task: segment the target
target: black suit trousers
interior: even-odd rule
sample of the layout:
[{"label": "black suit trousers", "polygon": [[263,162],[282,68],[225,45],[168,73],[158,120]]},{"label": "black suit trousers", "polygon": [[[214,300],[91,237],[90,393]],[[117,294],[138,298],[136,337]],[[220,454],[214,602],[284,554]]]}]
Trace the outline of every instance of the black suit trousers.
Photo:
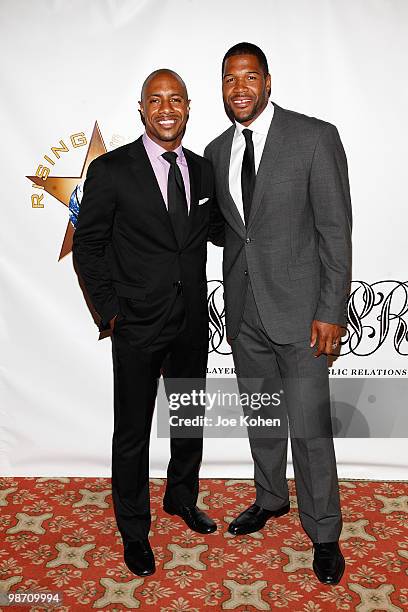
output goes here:
[{"label": "black suit trousers", "polygon": [[[187,333],[185,309],[183,295],[177,295],[166,324],[157,338],[148,347],[142,347],[138,344],[132,324],[132,309],[126,301],[121,304],[121,314],[116,321],[112,339],[112,349],[114,380],[114,428],[112,442],[112,493],[115,516],[123,541],[133,541],[147,538],[151,522],[149,488],[149,445],[151,426],[157,393],[159,377],[163,374],[164,379],[185,378],[205,379],[208,354],[208,345],[194,346],[191,337]],[[171,455],[168,467],[165,501],[174,507],[196,504],[199,486],[199,472],[202,456],[202,437],[186,438],[171,437],[170,445]]]}]

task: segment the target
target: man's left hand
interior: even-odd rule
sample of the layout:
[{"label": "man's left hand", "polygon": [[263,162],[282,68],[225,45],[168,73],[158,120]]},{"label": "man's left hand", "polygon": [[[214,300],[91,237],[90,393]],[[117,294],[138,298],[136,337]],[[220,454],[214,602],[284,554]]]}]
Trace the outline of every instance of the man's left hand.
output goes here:
[{"label": "man's left hand", "polygon": [[334,353],[339,346],[342,329],[340,325],[328,323],[316,320],[313,320],[311,328],[311,341],[310,346],[313,347],[317,345],[317,350],[314,356],[318,357],[322,354],[329,355]]}]

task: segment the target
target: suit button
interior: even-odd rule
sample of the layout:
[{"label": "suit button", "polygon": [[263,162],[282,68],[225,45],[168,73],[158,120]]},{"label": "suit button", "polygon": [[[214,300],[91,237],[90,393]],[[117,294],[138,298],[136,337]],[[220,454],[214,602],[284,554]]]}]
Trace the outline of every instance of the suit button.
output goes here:
[{"label": "suit button", "polygon": [[183,293],[183,285],[181,280],[177,281],[176,280],[173,284],[173,287],[177,289],[177,295],[179,295]]},{"label": "suit button", "polygon": [[251,242],[251,238],[247,237],[246,239],[246,243],[249,244]]},{"label": "suit button", "polygon": [[244,273],[245,276],[248,276],[248,270],[245,270]]}]

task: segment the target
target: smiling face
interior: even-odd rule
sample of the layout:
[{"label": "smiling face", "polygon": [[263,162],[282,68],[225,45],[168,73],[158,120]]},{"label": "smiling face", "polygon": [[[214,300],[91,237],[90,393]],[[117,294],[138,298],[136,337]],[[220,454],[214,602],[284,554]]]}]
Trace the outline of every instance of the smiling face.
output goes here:
[{"label": "smiling face", "polygon": [[142,116],[144,120],[147,135],[155,142],[167,150],[174,150],[180,145],[184,134],[189,112],[189,102],[185,85],[178,75],[169,71],[162,70],[155,73],[145,81],[142,91],[142,99],[139,103]]},{"label": "smiling face", "polygon": [[256,55],[235,55],[227,58],[225,62],[222,87],[224,104],[225,110],[229,118],[247,126],[258,117],[265,108],[268,102],[271,86],[271,76],[265,74]]}]

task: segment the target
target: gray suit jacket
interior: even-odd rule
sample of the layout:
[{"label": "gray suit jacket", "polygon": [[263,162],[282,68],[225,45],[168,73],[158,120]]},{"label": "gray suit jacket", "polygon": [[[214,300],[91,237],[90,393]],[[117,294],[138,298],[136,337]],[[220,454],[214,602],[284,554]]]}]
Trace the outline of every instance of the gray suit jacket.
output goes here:
[{"label": "gray suit jacket", "polygon": [[204,155],[212,162],[215,173],[218,204],[225,221],[225,244],[223,262],[227,335],[233,339],[238,334],[242,317],[247,284],[250,280],[261,320],[270,338],[279,343],[295,342],[309,337],[312,319],[346,325],[346,306],[351,280],[351,234],[352,216],[346,156],[336,126],[321,120],[284,109],[274,103],[274,114],[257,174],[248,227],[246,228],[229,191],[229,162],[235,126],[229,128],[207,146]]}]

